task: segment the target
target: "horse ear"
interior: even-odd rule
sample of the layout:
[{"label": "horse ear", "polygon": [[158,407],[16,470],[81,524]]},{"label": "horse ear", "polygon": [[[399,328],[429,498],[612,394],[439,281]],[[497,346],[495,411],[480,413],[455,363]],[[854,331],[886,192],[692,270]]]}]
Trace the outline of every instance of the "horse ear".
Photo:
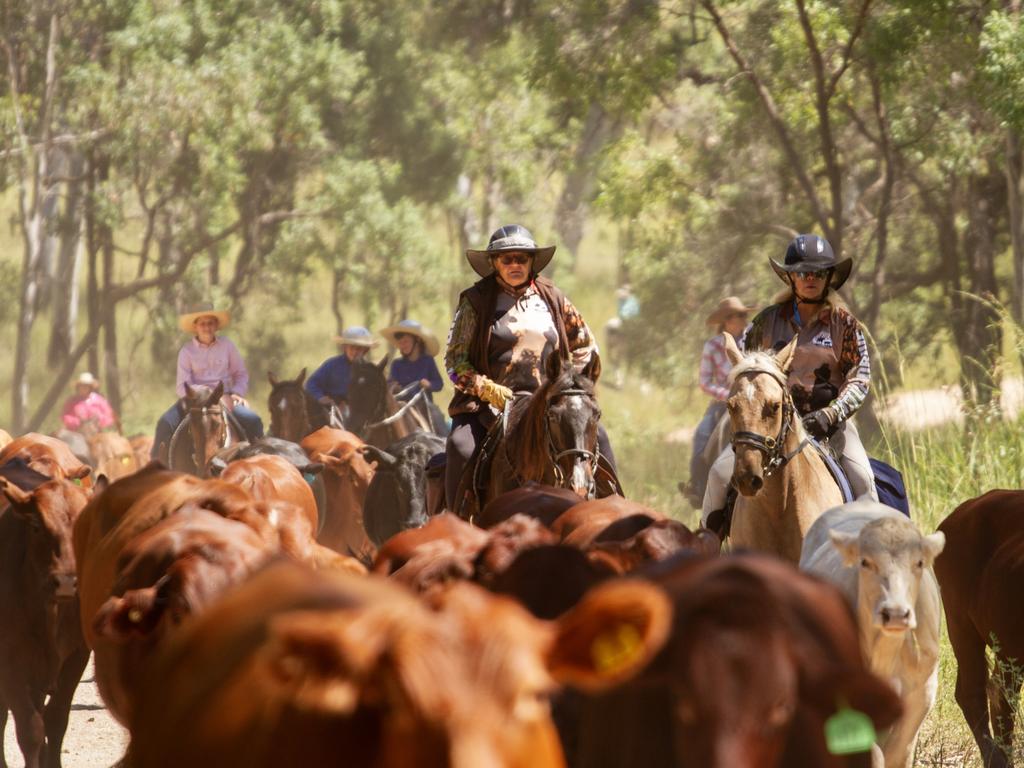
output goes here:
[{"label": "horse ear", "polygon": [[561,375],[563,366],[563,362],[558,350],[551,350],[545,362],[545,373],[548,381],[556,381]]},{"label": "horse ear", "polygon": [[775,356],[775,360],[780,369],[783,373],[788,373],[795,357],[795,353],[799,340],[798,336],[794,335],[793,339],[781,350]]},{"label": "horse ear", "polygon": [[580,374],[596,384],[598,378],[601,370],[600,364],[600,360],[597,354],[592,354],[588,362],[580,372]]},{"label": "horse ear", "polygon": [[301,371],[296,381],[297,386],[302,386],[305,381],[307,373],[307,369],[305,366]]},{"label": "horse ear", "polygon": [[186,382],[184,385],[185,391],[185,397],[189,400],[193,400],[195,395],[193,388]]},{"label": "horse ear", "polygon": [[274,387],[278,386],[279,381],[273,371],[268,371],[268,380],[271,386]]},{"label": "horse ear", "polygon": [[383,373],[385,371],[390,360],[390,352],[382,358],[377,365],[378,369]]},{"label": "horse ear", "polygon": [[207,401],[206,406],[208,407],[218,403],[223,395],[224,391],[224,383],[222,381],[218,383],[209,399]]},{"label": "horse ear", "polygon": [[725,348],[726,355],[731,363],[735,366],[743,359],[743,355],[738,346],[734,337],[728,332],[724,332]]}]

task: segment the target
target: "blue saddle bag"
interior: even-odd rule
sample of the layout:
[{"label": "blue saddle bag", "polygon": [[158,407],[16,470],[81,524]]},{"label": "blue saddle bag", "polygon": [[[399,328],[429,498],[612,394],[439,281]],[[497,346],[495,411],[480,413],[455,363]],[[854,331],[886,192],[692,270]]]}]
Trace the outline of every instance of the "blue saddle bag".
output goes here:
[{"label": "blue saddle bag", "polygon": [[880,460],[873,458],[869,458],[872,471],[875,480],[876,488],[880,502],[900,511],[910,518],[910,511],[906,488],[901,473],[895,468]]}]

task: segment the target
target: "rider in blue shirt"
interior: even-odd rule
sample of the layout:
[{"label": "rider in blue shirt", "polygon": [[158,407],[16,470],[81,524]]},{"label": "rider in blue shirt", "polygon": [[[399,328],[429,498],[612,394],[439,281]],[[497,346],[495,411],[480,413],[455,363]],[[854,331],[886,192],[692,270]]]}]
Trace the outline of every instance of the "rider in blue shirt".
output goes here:
[{"label": "rider in blue shirt", "polygon": [[364,356],[368,350],[380,343],[374,339],[367,327],[353,326],[344,330],[341,336],[335,336],[334,340],[341,346],[342,353],[326,360],[305,382],[305,389],[324,406],[346,403],[351,374],[351,363]]},{"label": "rider in blue shirt", "polygon": [[417,391],[409,385],[418,381],[428,400],[432,401],[432,393],[442,391],[443,381],[434,358],[439,353],[440,345],[435,336],[417,321],[406,319],[395,325],[381,330],[380,334],[402,353],[392,362],[387,380],[397,385],[400,391],[407,390],[400,399],[409,400]]}]

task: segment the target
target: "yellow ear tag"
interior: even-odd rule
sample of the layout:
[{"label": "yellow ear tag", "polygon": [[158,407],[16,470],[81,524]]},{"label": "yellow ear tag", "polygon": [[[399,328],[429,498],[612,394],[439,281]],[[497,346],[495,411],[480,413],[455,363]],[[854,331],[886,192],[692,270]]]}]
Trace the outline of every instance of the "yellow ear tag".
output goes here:
[{"label": "yellow ear tag", "polygon": [[131,459],[132,458],[126,455],[122,456],[120,460],[122,464],[126,465],[130,463]]},{"label": "yellow ear tag", "polygon": [[846,707],[842,707],[826,721],[824,725],[826,745],[829,752],[834,755],[846,755],[868,752],[876,741],[876,733],[871,719],[865,713]]},{"label": "yellow ear tag", "polygon": [[633,624],[624,623],[616,626],[613,630],[599,634],[591,644],[591,656],[596,669],[602,673],[612,673],[628,665],[639,654],[642,644],[642,638],[637,628]]}]

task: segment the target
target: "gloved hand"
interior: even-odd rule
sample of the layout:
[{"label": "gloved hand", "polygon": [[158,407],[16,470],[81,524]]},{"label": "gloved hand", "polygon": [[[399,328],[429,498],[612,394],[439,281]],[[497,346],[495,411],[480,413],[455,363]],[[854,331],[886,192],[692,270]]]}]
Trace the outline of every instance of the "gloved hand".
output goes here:
[{"label": "gloved hand", "polygon": [[493,406],[499,411],[503,410],[507,401],[513,398],[513,391],[509,388],[499,384],[489,379],[484,379],[479,388],[478,397]]},{"label": "gloved hand", "polygon": [[810,435],[819,440],[828,437],[834,426],[838,421],[838,416],[835,410],[830,405],[824,408],[812,411],[803,416],[802,420],[805,428]]}]

